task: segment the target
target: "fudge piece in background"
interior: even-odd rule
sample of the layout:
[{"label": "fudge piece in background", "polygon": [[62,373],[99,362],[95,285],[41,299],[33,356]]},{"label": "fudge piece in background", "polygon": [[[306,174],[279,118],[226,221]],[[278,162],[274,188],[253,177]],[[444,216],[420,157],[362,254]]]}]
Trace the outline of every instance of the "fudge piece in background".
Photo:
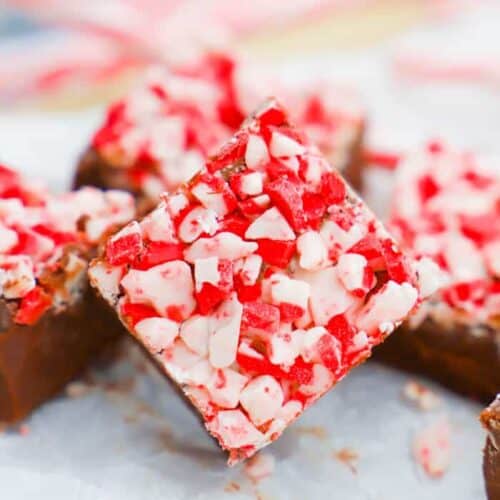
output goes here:
[{"label": "fudge piece in background", "polygon": [[483,468],[485,478],[488,500],[496,500],[500,499],[500,395],[497,395],[495,401],[486,409],[481,413],[481,421],[488,434],[484,451]]},{"label": "fudge piece in background", "polygon": [[102,188],[126,189],[138,197],[140,211],[144,213],[157,204],[162,191],[171,192],[203,168],[205,159],[238,129],[244,117],[269,95],[280,95],[293,111],[292,118],[320,147],[335,167],[348,173],[355,184],[360,182],[361,149],[365,120],[359,101],[351,90],[335,89],[329,82],[317,82],[293,86],[262,77],[258,87],[254,78],[244,74],[229,56],[210,54],[194,65],[171,72],[159,68],[151,69],[144,83],[127,96],[110,106],[103,124],[95,134],[88,149],[81,158],[73,186],[93,185]]},{"label": "fudge piece in background", "polygon": [[130,194],[113,191],[103,192],[93,188],[84,188],[76,192],[54,196],[4,166],[0,167],[0,423],[11,423],[23,418],[36,407],[61,390],[67,382],[80,373],[95,355],[111,344],[123,329],[108,306],[88,285],[87,269],[89,260],[95,255],[99,243],[110,230],[115,230],[135,216],[134,201]]},{"label": "fudge piece in background", "polygon": [[[92,285],[115,307],[118,315],[135,338],[197,408],[207,429],[229,453],[230,465],[254,454],[257,450],[277,439],[287,426],[371,353],[421,302],[414,262],[404,258],[388,232],[314,146],[309,144],[300,131],[290,126],[283,110],[271,99],[207,162],[207,167],[177,193],[163,196],[160,205],[140,222],[132,222],[108,240],[103,258],[94,261],[89,272]],[[423,269],[418,279],[428,282]]]},{"label": "fudge piece in background", "polygon": [[456,152],[434,143],[426,149],[405,158],[396,169],[396,184],[389,226],[404,248],[416,257],[428,256],[440,266],[446,285],[423,305],[419,313],[401,327],[401,331],[376,351],[379,357],[400,367],[425,373],[458,391],[489,402],[500,389],[500,162],[492,159],[479,159],[469,154]]}]

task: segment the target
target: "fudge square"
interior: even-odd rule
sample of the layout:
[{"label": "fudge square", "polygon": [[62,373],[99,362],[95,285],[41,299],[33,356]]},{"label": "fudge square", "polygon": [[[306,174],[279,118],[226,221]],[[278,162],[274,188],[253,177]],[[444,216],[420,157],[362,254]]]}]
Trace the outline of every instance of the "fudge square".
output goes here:
[{"label": "fudge square", "polygon": [[93,357],[113,343],[123,329],[115,314],[88,284],[87,267],[105,233],[112,230],[116,230],[135,216],[134,201],[129,194],[113,191],[104,193],[94,188],[85,188],[77,192],[53,196],[38,185],[27,181],[10,169],[0,165],[0,423],[13,423],[23,418],[36,407],[61,390],[67,382],[79,374]]},{"label": "fudge square", "polygon": [[403,248],[418,258],[425,256],[439,265],[434,276],[443,275],[444,286],[424,304],[417,315],[376,352],[378,356],[401,367],[425,373],[458,391],[486,402],[495,397],[500,387],[500,165],[498,158],[481,157],[455,150],[443,144],[433,142],[426,148],[406,156],[398,167],[396,173],[394,198],[389,223],[392,232],[399,240]]},{"label": "fudge square", "polygon": [[480,417],[483,427],[487,432],[487,436],[483,458],[483,470],[487,495],[489,500],[496,500],[500,498],[500,394],[498,394],[495,400],[482,412]]},{"label": "fudge square", "polygon": [[156,205],[162,191],[172,191],[202,169],[207,155],[212,154],[237,130],[245,116],[269,95],[269,89],[280,95],[284,95],[294,111],[293,118],[320,147],[336,166],[352,173],[351,178],[359,183],[360,175],[361,149],[365,120],[361,105],[353,92],[335,87],[329,82],[314,81],[306,85],[293,87],[268,79],[256,89],[255,75],[244,75],[243,66],[225,54],[208,54],[188,67],[178,68],[170,72],[160,68],[152,68],[141,84],[128,95],[111,105],[104,121],[94,135],[78,166],[74,182],[75,187],[89,185],[105,188],[125,189],[135,194],[139,202],[139,209],[144,214]]},{"label": "fudge square", "polygon": [[383,227],[340,176],[288,121],[284,111],[274,100],[267,101],[207,163],[207,168],[177,193],[165,195],[158,207],[140,222],[132,222],[108,240],[103,258],[94,261],[89,272],[91,282],[114,307],[124,324],[199,411],[207,429],[229,453],[229,464],[236,463],[278,438],[285,428],[360,362],[417,307],[421,299],[416,276],[418,265],[406,259]]}]

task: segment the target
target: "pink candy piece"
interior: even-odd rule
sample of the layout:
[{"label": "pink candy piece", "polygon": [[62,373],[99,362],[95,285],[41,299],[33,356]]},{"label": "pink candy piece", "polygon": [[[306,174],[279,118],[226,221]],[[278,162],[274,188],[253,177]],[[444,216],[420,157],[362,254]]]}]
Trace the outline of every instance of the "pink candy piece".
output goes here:
[{"label": "pink candy piece", "polygon": [[[273,100],[268,100],[207,163],[207,170],[196,176],[175,195],[166,195],[156,209],[139,223],[135,221],[111,238],[104,258],[91,266],[92,282],[115,307],[133,335],[140,340],[172,380],[179,385],[201,413],[207,428],[228,452],[230,465],[253,455],[259,449],[277,439],[291,421],[335,385],[418,306],[421,300],[413,267],[383,227],[314,146],[289,124],[285,111]],[[161,231],[150,231],[160,219],[167,242],[182,240],[182,254],[178,259],[161,261],[147,270],[137,269],[151,250],[150,234],[161,240]],[[268,206],[264,212],[251,213],[241,204],[260,197],[268,194]],[[130,248],[121,248],[120,256],[141,252],[139,261],[116,259],[115,245],[121,239],[130,243]],[[110,292],[110,275],[119,276],[119,297]],[[194,231],[190,232],[184,226],[187,216]],[[323,203],[309,203],[320,198]]]}]

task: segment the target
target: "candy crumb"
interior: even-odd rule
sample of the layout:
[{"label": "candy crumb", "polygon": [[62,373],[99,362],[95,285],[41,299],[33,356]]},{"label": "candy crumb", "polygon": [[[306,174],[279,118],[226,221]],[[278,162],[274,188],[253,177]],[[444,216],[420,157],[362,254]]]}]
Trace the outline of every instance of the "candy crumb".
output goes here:
[{"label": "candy crumb", "polygon": [[66,395],[70,398],[78,398],[86,396],[90,392],[92,388],[89,384],[80,381],[76,381],[68,384],[65,390]]},{"label": "candy crumb", "polygon": [[445,418],[440,420],[419,432],[415,437],[413,444],[413,455],[415,460],[429,477],[434,478],[439,478],[443,476],[449,467],[451,459],[451,430],[447,419]]},{"label": "candy crumb", "polygon": [[359,454],[356,451],[349,448],[342,448],[337,450],[332,453],[332,457],[343,464],[347,466],[354,475],[358,474],[357,473],[357,466],[359,458]]},{"label": "candy crumb", "polygon": [[235,493],[240,491],[241,490],[241,486],[236,482],[234,481],[230,481],[229,484],[228,482],[224,488],[224,491],[228,493]]},{"label": "candy crumb", "polygon": [[298,426],[294,429],[298,434],[303,435],[310,436],[316,438],[320,440],[325,440],[327,437],[327,432],[325,428],[321,426],[309,426],[311,427],[303,426]]},{"label": "candy crumb", "polygon": [[405,384],[402,394],[403,398],[414,406],[424,411],[430,411],[439,407],[442,403],[440,398],[429,388],[417,381],[411,380]]},{"label": "candy crumb", "polygon": [[26,436],[30,433],[30,427],[25,424],[23,424],[19,426],[18,432],[21,436],[25,437]]},{"label": "candy crumb", "polygon": [[275,465],[275,459],[272,455],[265,453],[259,453],[255,455],[246,462],[244,466],[244,472],[247,477],[253,482],[258,482],[272,475],[274,471]]}]

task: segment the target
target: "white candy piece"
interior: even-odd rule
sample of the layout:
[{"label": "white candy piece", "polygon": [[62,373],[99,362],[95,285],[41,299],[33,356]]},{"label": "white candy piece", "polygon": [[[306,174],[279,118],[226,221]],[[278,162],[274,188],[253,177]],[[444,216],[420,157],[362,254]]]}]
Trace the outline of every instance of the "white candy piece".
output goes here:
[{"label": "white candy piece", "polygon": [[195,287],[196,291],[200,292],[204,283],[208,283],[216,286],[220,280],[221,276],[218,268],[219,260],[217,257],[211,257],[204,259],[196,259],[194,263]]},{"label": "white candy piece", "polygon": [[295,305],[301,308],[305,311],[308,305],[308,301],[311,293],[311,288],[309,284],[301,280],[290,279],[285,274],[273,274],[270,279],[270,288],[271,300],[273,304],[290,304]]},{"label": "white candy piece", "polygon": [[295,361],[300,352],[303,341],[304,331],[299,329],[293,330],[291,327],[285,328],[286,325],[282,325],[279,331],[275,333],[270,337],[269,344],[269,352],[268,354],[270,362],[276,365],[291,366]]},{"label": "white candy piece", "polygon": [[317,231],[309,230],[298,237],[297,242],[297,251],[300,257],[299,264],[302,269],[309,270],[316,270],[325,266],[328,261],[328,251],[323,240]]},{"label": "white candy piece", "polygon": [[258,446],[264,442],[264,435],[256,429],[242,411],[238,410],[227,410],[223,411],[219,411],[213,419],[206,424],[208,431],[219,437],[222,444],[226,449],[237,449],[246,446]]},{"label": "white candy piece", "polygon": [[200,182],[191,188],[191,192],[200,202],[203,206],[214,211],[218,216],[224,216],[228,211],[226,203],[224,197],[223,193],[214,192],[213,188],[204,182]]},{"label": "white candy piece", "polygon": [[247,166],[252,169],[256,169],[259,167],[264,165],[269,162],[269,155],[265,141],[261,137],[254,134],[250,134],[248,140],[245,152],[245,162]]},{"label": "white candy piece", "polygon": [[487,244],[483,248],[483,252],[487,267],[489,271],[496,277],[500,277],[500,241],[496,241]]},{"label": "white candy piece", "polygon": [[101,260],[90,267],[88,273],[91,284],[99,289],[99,292],[104,299],[112,304],[116,302],[120,293],[119,286],[123,271],[121,267],[116,266],[116,267],[108,265]]},{"label": "white candy piece", "polygon": [[328,268],[313,272],[303,271],[296,272],[296,277],[309,283],[311,288],[311,292],[309,304],[311,313],[315,323],[320,326],[326,325],[333,316],[344,313],[350,307],[358,303],[360,300],[348,293],[343,285],[339,280],[336,267],[328,267]]},{"label": "white candy piece", "polygon": [[246,239],[267,239],[285,241],[295,240],[295,234],[285,218],[276,207],[272,207],[252,222],[246,231],[245,236]]},{"label": "white candy piece", "polygon": [[177,240],[175,234],[173,223],[169,214],[164,204],[161,204],[158,208],[152,211],[141,223],[141,225],[145,235],[152,241],[165,242],[172,242]]},{"label": "white candy piece", "polygon": [[246,258],[241,269],[240,273],[241,279],[244,285],[250,286],[255,284],[259,276],[261,269],[263,260],[262,257],[256,254],[252,254]]},{"label": "white candy piece", "polygon": [[246,242],[241,237],[229,232],[222,232],[210,238],[201,238],[196,241],[184,252],[184,256],[187,261],[193,264],[196,259],[206,258],[215,256],[221,259],[236,260],[240,258],[249,256],[257,250],[258,246],[255,242]]},{"label": "white candy piece", "polygon": [[279,383],[274,377],[268,375],[264,375],[255,378],[249,382],[240,395],[240,400],[241,404],[246,411],[253,423],[257,426],[264,424],[273,418],[281,407],[283,403],[284,397],[283,392]]},{"label": "white candy piece", "polygon": [[447,278],[446,273],[440,268],[436,262],[429,258],[424,257],[415,262],[415,269],[419,287],[422,298],[426,298],[432,295],[447,282]]},{"label": "white candy piece", "polygon": [[18,237],[17,232],[11,229],[0,223],[0,253],[6,253],[18,243]]},{"label": "white candy piece", "polygon": [[418,292],[413,286],[408,283],[399,284],[391,280],[387,282],[377,294],[372,296],[357,318],[356,325],[359,330],[363,330],[369,333],[379,328],[385,329],[387,324],[396,323],[403,319],[411,310],[416,304],[418,297]]},{"label": "white candy piece", "polygon": [[206,386],[213,402],[222,408],[231,409],[236,408],[238,405],[241,393],[248,381],[248,377],[241,374],[236,371],[226,367],[225,369],[213,370],[212,374]]},{"label": "white candy piece", "polygon": [[233,293],[230,298],[223,302],[214,314],[210,317],[209,326],[209,358],[212,365],[217,368],[223,368],[228,367],[236,360],[236,356],[238,345],[243,307],[237,298],[236,293]]},{"label": "white candy piece", "polygon": [[367,265],[367,261],[365,257],[361,255],[352,253],[347,253],[340,256],[337,263],[338,277],[347,290],[351,291],[363,288],[364,270]]},{"label": "white candy piece", "polygon": [[300,144],[286,135],[282,134],[278,132],[273,132],[270,143],[270,149],[271,155],[278,158],[282,157],[286,157],[295,156],[303,154],[305,150],[304,146]]},{"label": "white candy piece", "polygon": [[320,234],[328,250],[332,252],[334,255],[345,251],[349,249],[358,242],[366,235],[367,229],[366,227],[359,224],[353,224],[347,232],[339,226],[335,221],[328,220],[321,225]]},{"label": "white candy piece", "polygon": [[258,172],[254,172],[242,175],[241,180],[241,192],[249,196],[255,196],[261,194],[263,190],[263,177],[262,173]]},{"label": "white candy piece", "polygon": [[186,243],[190,243],[196,240],[202,233],[206,233],[210,235],[215,234],[218,228],[217,215],[213,210],[197,206],[193,209],[185,216],[180,225],[178,233],[181,240]]},{"label": "white candy piece", "polygon": [[135,330],[137,335],[148,349],[154,352],[158,353],[170,346],[179,334],[179,324],[166,318],[151,317],[142,320],[135,325]]},{"label": "white candy piece", "polygon": [[169,309],[176,309],[182,318],[188,318],[197,306],[193,294],[194,290],[191,270],[188,264],[182,261],[170,261],[144,271],[132,269],[121,279],[121,284],[127,293],[131,303],[151,304],[161,316],[166,316]]},{"label": "white candy piece", "polygon": [[195,315],[189,318],[181,324],[180,331],[180,336],[182,339],[190,349],[201,356],[208,356],[209,326],[209,319],[207,316]]}]

